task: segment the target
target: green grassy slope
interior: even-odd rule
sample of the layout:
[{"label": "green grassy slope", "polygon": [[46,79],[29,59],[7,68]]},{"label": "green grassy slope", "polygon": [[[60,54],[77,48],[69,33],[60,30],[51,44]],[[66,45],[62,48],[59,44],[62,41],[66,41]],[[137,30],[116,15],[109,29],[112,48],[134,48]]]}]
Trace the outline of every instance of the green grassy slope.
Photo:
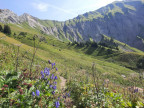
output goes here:
[{"label": "green grassy slope", "polygon": [[[134,71],[123,66],[120,66],[119,64],[120,62],[116,59],[115,59],[118,63],[116,64],[112,62],[108,62],[111,60],[106,61],[105,56],[96,56],[99,50],[98,49],[93,51],[93,53],[89,54],[88,54],[84,52],[89,51],[88,48],[81,48],[83,49],[77,48],[76,47],[76,46],[67,45],[69,44],[66,42],[62,42],[56,39],[51,36],[48,36],[41,34],[37,31],[33,29],[31,29],[23,25],[24,26],[20,27],[11,24],[10,27],[11,27],[13,34],[14,32],[18,34],[20,33],[18,32],[27,32],[28,34],[26,38],[16,39],[13,38],[13,36],[9,37],[8,38],[6,35],[6,39],[2,40],[5,41],[10,44],[22,44],[21,49],[28,51],[32,54],[32,51],[33,41],[28,39],[27,37],[31,37],[35,34],[37,34],[45,37],[47,41],[47,43],[43,42],[42,41],[38,47],[37,56],[37,57],[45,61],[51,60],[57,63],[57,67],[59,68],[59,72],[64,76],[67,78],[78,76],[85,78],[85,76],[82,72],[84,71],[90,73],[91,73],[91,67],[93,62],[95,62],[97,71],[104,74],[104,77],[112,80],[118,83],[125,83],[125,84],[129,83],[129,81],[124,79],[121,75],[123,75],[127,76],[128,79],[132,73],[136,74],[137,76],[137,72]],[[0,33],[0,37],[5,36],[3,33]]]}]

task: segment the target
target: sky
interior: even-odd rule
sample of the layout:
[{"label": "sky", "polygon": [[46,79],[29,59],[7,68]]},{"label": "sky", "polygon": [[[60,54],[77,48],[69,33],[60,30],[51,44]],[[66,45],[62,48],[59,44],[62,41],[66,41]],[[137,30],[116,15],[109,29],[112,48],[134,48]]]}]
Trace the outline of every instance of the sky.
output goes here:
[{"label": "sky", "polygon": [[41,19],[45,19],[54,20],[63,21],[71,19],[77,16],[85,13],[91,11],[93,11],[117,0],[0,0],[0,9],[9,9],[18,15],[22,15],[23,13],[27,13],[33,16],[37,17]]}]

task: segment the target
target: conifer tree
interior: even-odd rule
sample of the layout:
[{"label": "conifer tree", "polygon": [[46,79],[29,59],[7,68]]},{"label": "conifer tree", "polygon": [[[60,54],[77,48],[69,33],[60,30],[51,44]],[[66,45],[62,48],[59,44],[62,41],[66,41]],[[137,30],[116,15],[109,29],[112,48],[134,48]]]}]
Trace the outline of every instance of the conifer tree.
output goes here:
[{"label": "conifer tree", "polygon": [[2,26],[0,24],[0,32],[4,31],[3,30]]},{"label": "conifer tree", "polygon": [[11,34],[11,30],[9,26],[8,25],[4,25],[4,33],[10,35]]}]

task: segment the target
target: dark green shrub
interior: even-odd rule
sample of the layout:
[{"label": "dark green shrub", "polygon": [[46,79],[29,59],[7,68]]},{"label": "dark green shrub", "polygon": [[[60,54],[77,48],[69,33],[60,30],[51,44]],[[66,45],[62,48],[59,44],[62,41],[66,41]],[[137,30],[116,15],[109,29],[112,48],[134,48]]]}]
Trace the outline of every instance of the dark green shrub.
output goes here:
[{"label": "dark green shrub", "polygon": [[113,53],[112,49],[107,49],[107,54],[112,54]]},{"label": "dark green shrub", "polygon": [[26,37],[27,33],[28,32],[20,32],[19,35]]},{"label": "dark green shrub", "polygon": [[137,67],[143,69],[144,69],[144,57],[140,59],[139,59],[137,63]]}]

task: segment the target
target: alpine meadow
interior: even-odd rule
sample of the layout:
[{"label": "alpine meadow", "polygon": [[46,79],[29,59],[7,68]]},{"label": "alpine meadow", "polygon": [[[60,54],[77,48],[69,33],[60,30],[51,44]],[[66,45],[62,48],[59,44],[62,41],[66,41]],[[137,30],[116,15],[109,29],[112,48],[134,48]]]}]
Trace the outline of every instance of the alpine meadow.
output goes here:
[{"label": "alpine meadow", "polygon": [[[35,13],[39,14],[39,17],[44,13],[45,19],[38,18],[24,12],[24,11],[28,12],[29,5],[28,2],[24,4],[26,1],[22,4],[16,7],[12,5],[8,4],[6,6],[3,4],[10,2],[6,0],[2,2],[2,6],[6,9],[0,9],[0,108],[144,108],[144,0],[120,0],[116,1],[114,0],[110,3],[93,11],[89,10],[89,12],[85,11],[85,13],[64,21],[52,20],[47,20],[46,13],[51,11],[48,16],[57,15],[59,10],[61,15],[61,16],[56,16],[60,18],[63,14],[69,14],[76,15],[70,11],[55,6],[60,2],[52,2],[56,5],[46,4],[41,5],[40,2],[47,2],[44,0],[38,0],[38,8],[42,10]],[[32,4],[30,12],[32,12],[32,6],[36,6],[36,4]],[[15,14],[21,12],[25,13],[21,15]],[[82,0],[77,0],[76,4]],[[12,1],[16,4],[17,0]],[[82,6],[85,3],[80,2]],[[45,10],[50,8],[54,10]],[[80,10],[80,6],[76,8]],[[52,12],[56,9],[55,13]],[[85,1],[92,2],[90,0]],[[67,5],[62,5],[68,7]]]}]

